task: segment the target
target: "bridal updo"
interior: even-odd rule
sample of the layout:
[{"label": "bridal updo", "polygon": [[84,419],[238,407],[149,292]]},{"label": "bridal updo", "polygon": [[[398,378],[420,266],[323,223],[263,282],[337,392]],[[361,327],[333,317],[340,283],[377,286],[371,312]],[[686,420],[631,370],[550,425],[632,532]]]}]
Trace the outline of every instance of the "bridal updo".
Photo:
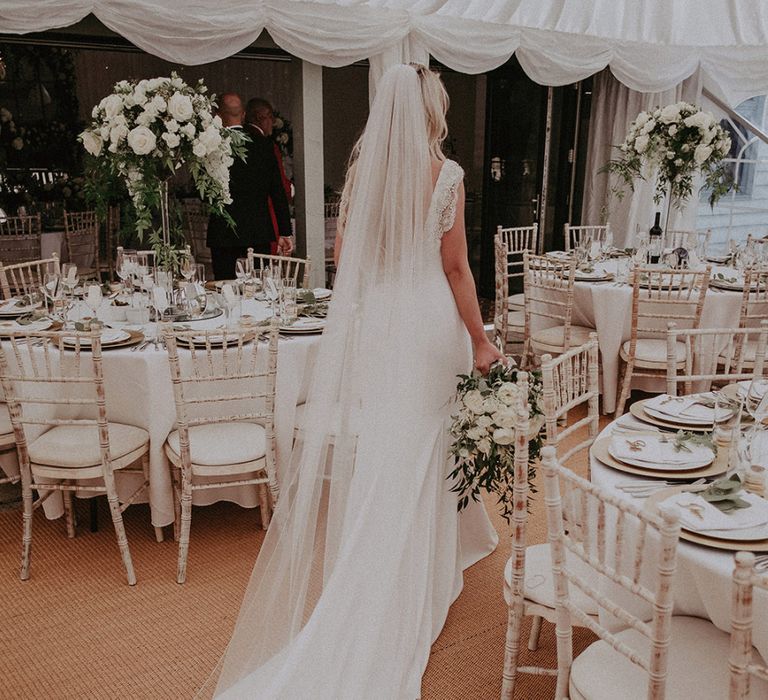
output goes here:
[{"label": "bridal updo", "polygon": [[[423,64],[411,63],[407,65],[414,70],[419,78],[428,140],[430,156],[440,161],[446,160],[442,149],[442,145],[448,134],[446,115],[449,105],[449,97],[439,74]],[[337,231],[339,235],[343,235],[349,207],[349,200],[353,186],[357,160],[363,140],[364,134],[359,137],[350,154],[345,181],[341,196],[337,224]]]}]

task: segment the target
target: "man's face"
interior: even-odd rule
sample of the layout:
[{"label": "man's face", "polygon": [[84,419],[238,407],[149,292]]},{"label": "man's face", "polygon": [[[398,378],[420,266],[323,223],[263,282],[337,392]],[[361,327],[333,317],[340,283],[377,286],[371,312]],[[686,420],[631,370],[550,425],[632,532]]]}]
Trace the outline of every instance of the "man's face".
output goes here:
[{"label": "man's face", "polygon": [[258,112],[257,124],[267,136],[271,135],[274,125],[274,112],[270,109],[263,109]]}]

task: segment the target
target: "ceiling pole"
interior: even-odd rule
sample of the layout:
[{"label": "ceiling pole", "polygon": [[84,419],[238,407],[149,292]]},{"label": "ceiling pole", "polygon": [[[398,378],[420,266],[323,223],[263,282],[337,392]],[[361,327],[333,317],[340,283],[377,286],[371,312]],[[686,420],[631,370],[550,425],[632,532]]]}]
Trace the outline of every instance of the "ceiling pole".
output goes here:
[{"label": "ceiling pole", "polygon": [[322,67],[294,57],[292,61],[293,70],[294,100],[291,115],[294,127],[294,155],[293,166],[296,189],[295,204],[297,254],[309,256],[312,261],[311,284],[314,288],[324,286],[325,280],[324,164]]}]

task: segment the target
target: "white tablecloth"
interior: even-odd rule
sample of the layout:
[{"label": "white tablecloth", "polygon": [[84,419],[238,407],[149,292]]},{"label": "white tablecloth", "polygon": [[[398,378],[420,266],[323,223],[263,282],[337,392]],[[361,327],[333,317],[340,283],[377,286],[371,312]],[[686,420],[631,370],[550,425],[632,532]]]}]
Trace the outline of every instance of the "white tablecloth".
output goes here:
[{"label": "white tablecloth", "polygon": [[[613,282],[605,283],[576,282],[574,290],[574,307],[572,319],[573,324],[595,328],[598,336],[602,374],[602,409],[604,413],[612,413],[615,409],[618,391],[619,353],[621,345],[631,337],[631,316],[632,290],[629,285],[616,286]],[[701,328],[736,328],[738,324],[742,292],[708,289],[701,317]],[[665,391],[664,380],[639,378],[632,383],[635,388],[658,391]],[[623,261],[609,261],[604,264],[608,271],[615,272],[617,264],[629,264],[625,258]]]},{"label": "white tablecloth", "polygon": [[[681,540],[678,550],[677,567],[674,584],[674,614],[698,617],[711,620],[719,629],[730,633],[731,605],[731,582],[734,565],[734,553],[689,543]],[[619,485],[642,479],[607,467],[591,457],[591,478],[593,483],[609,489],[616,495],[627,499],[642,508],[643,499],[636,499],[615,487]],[[764,658],[768,659],[768,593],[755,589],[753,643]],[[598,439],[610,435],[611,424],[602,431]]]},{"label": "white tablecloth", "polygon": [[[150,485],[149,500],[153,526],[164,526],[173,522],[173,496],[168,462],[163,450],[165,440],[174,427],[176,412],[166,351],[150,345],[144,350],[135,352],[128,348],[103,351],[103,362],[108,420],[145,428],[150,434]],[[305,398],[307,378],[320,336],[297,336],[279,341],[275,407],[275,422],[278,477],[281,482],[287,469],[293,437],[296,404]],[[255,486],[245,486],[223,489],[196,491],[193,502],[199,506],[222,500],[232,501],[246,507],[256,507],[258,503]],[[59,517],[63,512],[60,498],[52,495],[44,504],[46,515],[50,518]],[[135,488],[134,476],[121,478],[118,472],[118,488],[122,495],[129,495]],[[257,301],[244,301],[244,312],[257,316],[264,316]],[[0,464],[6,472],[19,472],[13,453]],[[180,354],[190,352],[180,348]]]}]

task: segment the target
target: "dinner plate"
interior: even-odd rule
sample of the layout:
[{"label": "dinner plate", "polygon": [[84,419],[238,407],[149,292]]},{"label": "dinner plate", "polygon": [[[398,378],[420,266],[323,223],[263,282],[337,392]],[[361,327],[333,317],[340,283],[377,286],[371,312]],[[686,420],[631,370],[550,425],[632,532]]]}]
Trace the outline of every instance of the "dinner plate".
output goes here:
[{"label": "dinner plate", "polygon": [[[703,468],[711,464],[715,458],[715,452],[710,452],[710,456],[701,458],[685,464],[677,464],[666,461],[660,461],[664,465],[664,469],[657,469],[657,471],[689,471]],[[613,459],[627,465],[636,467],[640,469],[655,469],[653,463],[639,459],[639,453],[638,458],[634,458],[623,455],[616,454],[611,440],[608,447],[608,452]],[[626,436],[627,440],[638,439],[642,439],[642,436],[633,436]],[[658,436],[651,434],[651,438]]]},{"label": "dinner plate", "polygon": [[34,305],[26,305],[20,306],[15,304],[13,300],[9,300],[0,306],[0,317],[16,317],[33,311],[40,306],[40,304]]},{"label": "dinner plate", "polygon": [[660,410],[646,405],[643,410],[649,415],[665,422],[677,422],[683,425],[705,427],[711,430],[713,423],[706,419],[682,416],[674,416],[667,414]]},{"label": "dinner plate", "polygon": [[[186,337],[177,337],[177,342],[182,345],[188,347],[193,347],[197,349],[205,349],[209,342],[212,349],[222,349],[226,343],[227,348],[238,345],[238,335],[234,334],[228,336],[225,343],[225,335],[213,333],[209,335],[207,341],[205,335]],[[243,336],[243,343],[250,343],[258,334],[254,331],[253,333],[248,333]]]},{"label": "dinner plate", "polygon": [[710,279],[709,286],[715,288],[729,291],[742,292],[744,291],[744,282],[730,282],[722,280]]},{"label": "dinner plate", "polygon": [[[124,330],[116,331],[110,330],[106,332],[114,334],[119,333],[119,339],[112,340],[105,342],[102,336],[102,350],[108,350],[133,346],[142,342],[145,338],[143,331],[133,330]],[[89,350],[92,341],[89,337],[81,337],[81,349],[85,351]],[[70,349],[75,349],[75,343],[74,338],[70,337],[62,341],[65,348]]]},{"label": "dinner plate", "polygon": [[293,324],[287,325],[280,325],[280,332],[292,334],[307,334],[320,333],[324,330],[326,321],[323,319],[318,319],[309,317],[297,319]]},{"label": "dinner plate", "polygon": [[610,281],[614,279],[614,273],[606,273],[600,276],[587,276],[581,275],[577,272],[575,276],[575,281],[584,282],[597,282]]},{"label": "dinner plate", "polygon": [[[757,528],[752,528],[733,532],[734,537],[716,537],[695,532],[681,527],[680,535],[681,539],[697,544],[729,551],[739,551],[768,552],[768,538],[766,534],[767,527],[764,525]],[[659,504],[677,493],[688,490],[693,491],[702,490],[707,487],[695,488],[687,488],[683,486],[674,486],[651,494],[645,501],[643,508],[651,512],[657,512]],[[752,535],[763,535],[753,539]],[[762,533],[751,532],[760,529]],[[740,538],[736,539],[737,534]]]},{"label": "dinner plate", "polygon": [[590,449],[590,454],[602,464],[618,471],[638,476],[658,478],[664,480],[694,480],[704,477],[718,476],[725,473],[728,469],[727,458],[727,450],[720,450],[712,463],[703,468],[687,470],[677,470],[673,471],[665,469],[642,468],[627,464],[618,460],[611,456],[609,449],[611,438],[607,437],[596,441]]},{"label": "dinner plate", "polygon": [[696,424],[676,421],[671,415],[665,419],[659,418],[648,413],[645,408],[645,403],[650,399],[644,399],[633,403],[630,407],[630,413],[636,418],[646,423],[664,428],[676,430],[685,430],[695,432],[710,432],[713,428],[712,423],[700,424]]},{"label": "dinner plate", "polygon": [[20,324],[13,320],[4,320],[0,321],[0,336],[11,332],[38,331],[50,330],[54,324],[53,320],[49,318],[42,318],[26,324]]}]

